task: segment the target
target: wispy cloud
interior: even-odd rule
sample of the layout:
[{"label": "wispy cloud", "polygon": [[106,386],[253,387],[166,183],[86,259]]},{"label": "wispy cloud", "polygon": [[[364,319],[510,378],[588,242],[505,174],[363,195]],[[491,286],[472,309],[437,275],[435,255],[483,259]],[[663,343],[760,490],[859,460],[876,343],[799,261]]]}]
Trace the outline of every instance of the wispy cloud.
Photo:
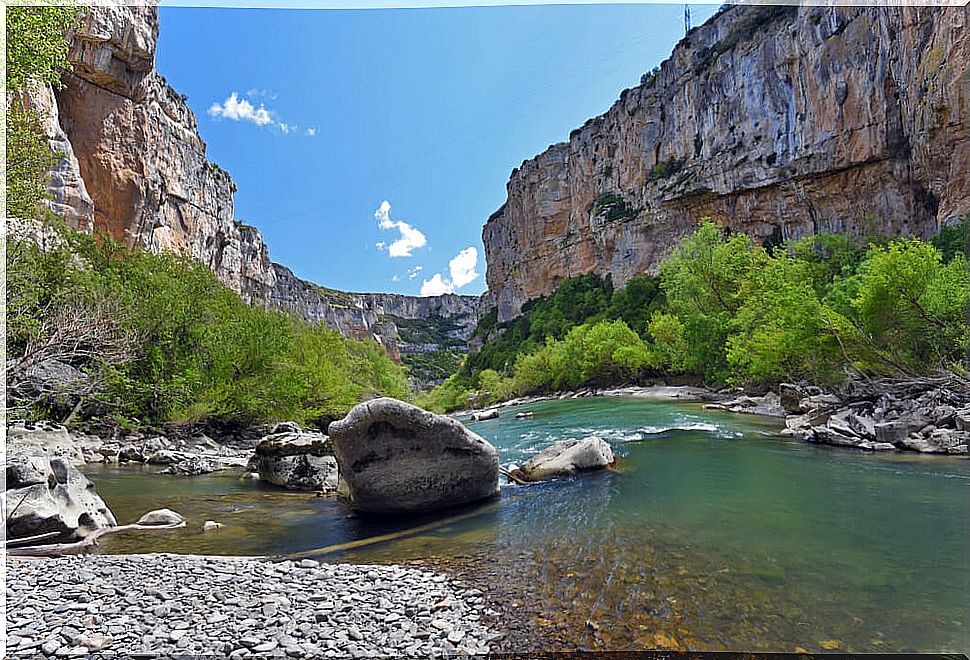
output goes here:
[{"label": "wispy cloud", "polygon": [[408,270],[408,278],[413,279],[417,277],[423,269],[423,266],[419,265]]},{"label": "wispy cloud", "polygon": [[475,247],[471,246],[462,250],[453,258],[449,262],[450,279],[444,277],[439,273],[435,273],[430,280],[423,280],[420,292],[420,296],[435,296],[454,292],[472,282],[480,276],[477,270],[478,255]]},{"label": "wispy cloud", "polygon": [[382,242],[375,245],[381,250],[386,248],[390,257],[411,257],[414,250],[425,246],[427,242],[425,235],[418,229],[403,221],[395,221],[390,218],[391,204],[385,199],[373,215],[378,221],[378,226],[383,230],[399,230],[400,238],[387,245]]},{"label": "wispy cloud", "polygon": [[261,126],[274,123],[269,110],[262,104],[257,108],[248,100],[239,98],[235,91],[221,104],[217,102],[212,104],[208,110],[208,114],[213,117],[229,119],[235,121],[250,121]]},{"label": "wispy cloud", "polygon": [[[250,122],[260,126],[274,126],[284,135],[299,132],[299,125],[281,120],[275,111],[268,108],[261,101],[257,107],[246,97],[276,99],[276,94],[270,94],[264,90],[250,89],[243,98],[238,92],[234,91],[221,103],[215,102],[208,108],[207,113],[214,118]],[[316,135],[316,128],[306,129],[305,135],[312,137]]]},{"label": "wispy cloud", "polygon": [[264,89],[259,89],[253,88],[246,91],[246,96],[250,98],[265,98],[271,100],[275,100],[278,98],[277,94],[268,91]]}]

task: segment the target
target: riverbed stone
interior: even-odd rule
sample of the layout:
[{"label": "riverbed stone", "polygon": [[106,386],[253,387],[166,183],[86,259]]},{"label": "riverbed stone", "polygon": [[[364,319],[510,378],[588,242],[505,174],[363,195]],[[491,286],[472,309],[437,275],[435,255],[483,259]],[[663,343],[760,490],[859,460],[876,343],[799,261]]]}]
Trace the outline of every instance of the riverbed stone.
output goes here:
[{"label": "riverbed stone", "polygon": [[7,514],[6,527],[8,538],[23,537],[58,531],[58,537],[44,540],[50,542],[82,539],[99,529],[117,525],[115,517],[98,494],[94,485],[65,458],[51,457],[44,453],[8,455],[6,470],[6,490],[4,495]]},{"label": "riverbed stone", "polygon": [[[102,652],[124,658],[143,653],[155,657],[208,654],[265,657],[298,657],[301,652],[310,657],[348,657],[354,650],[359,656],[386,657],[402,647],[408,633],[399,626],[411,608],[427,608],[442,597],[456,600],[456,608],[438,614],[450,631],[458,631],[466,641],[486,639],[495,632],[478,623],[487,606],[464,599],[458,586],[422,569],[391,566],[326,565],[324,578],[295,579],[294,574],[307,570],[287,561],[279,564],[264,560],[155,554],[128,556],[90,555],[7,563],[7,639],[18,640],[17,652],[37,646],[34,654],[57,657],[89,654],[100,646]],[[135,604],[123,612],[105,613],[95,630],[84,626],[85,612],[68,610],[54,618],[33,616],[31,611],[55,612],[79,586],[97,587],[108,586],[131,596]],[[265,615],[257,609],[252,616],[237,616],[240,604],[267,601],[285,603],[286,614]],[[321,596],[334,600],[341,614],[330,621],[313,625],[316,599]],[[232,575],[234,600],[218,601],[204,597],[218,588],[217,577]],[[156,614],[150,604],[158,591],[177,595],[170,612]],[[429,637],[420,657],[440,656],[446,648],[444,636]],[[399,615],[397,621],[386,623],[389,614]],[[482,654],[481,646],[465,644]]]},{"label": "riverbed stone", "polygon": [[499,462],[497,450],[488,442],[453,419],[425,411],[415,406],[390,398],[380,398],[357,405],[344,419],[330,423],[329,432],[338,464],[343,493],[356,510],[373,513],[426,512],[496,496],[499,491]]},{"label": "riverbed stone", "polygon": [[317,432],[287,430],[266,436],[256,445],[254,456],[250,463],[257,471],[261,480],[290,489],[329,492],[335,492],[337,488],[338,476],[337,462],[330,439],[324,434]]},{"label": "riverbed stone", "polygon": [[570,439],[557,442],[530,459],[517,470],[526,480],[536,481],[559,476],[568,476],[578,472],[603,469],[614,463],[615,459],[609,443],[597,436],[590,436],[580,439]]}]

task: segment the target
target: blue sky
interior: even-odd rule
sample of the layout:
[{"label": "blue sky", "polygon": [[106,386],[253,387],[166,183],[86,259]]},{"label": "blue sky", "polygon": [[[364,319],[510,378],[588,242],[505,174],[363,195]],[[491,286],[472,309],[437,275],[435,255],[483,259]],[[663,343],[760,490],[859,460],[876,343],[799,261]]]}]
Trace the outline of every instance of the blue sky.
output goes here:
[{"label": "blue sky", "polygon": [[[380,10],[287,10],[161,7],[157,68],[178,91],[187,95],[212,161],[229,171],[239,188],[235,196],[235,218],[260,228],[270,247],[271,257],[305,279],[336,289],[420,294],[450,290],[469,295],[485,291],[481,225],[505,201],[505,186],[512,169],[609,107],[623,89],[637,84],[641,74],[659,64],[683,35],[683,5],[562,5]],[[691,7],[695,26],[715,12],[716,4]]]}]

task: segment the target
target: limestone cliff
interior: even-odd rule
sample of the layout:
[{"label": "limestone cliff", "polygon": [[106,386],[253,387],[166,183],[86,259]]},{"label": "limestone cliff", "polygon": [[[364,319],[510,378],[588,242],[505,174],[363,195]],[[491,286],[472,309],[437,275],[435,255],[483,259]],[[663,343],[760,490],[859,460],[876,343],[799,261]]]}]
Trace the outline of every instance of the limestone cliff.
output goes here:
[{"label": "limestone cliff", "polygon": [[672,245],[706,215],[760,239],[779,240],[821,231],[854,231],[866,224],[890,233],[926,235],[970,209],[970,12],[969,8],[736,6],[728,8],[685,37],[659,69],[645,76],[639,86],[624,91],[610,110],[571,133],[568,142],[555,145],[512,172],[506,203],[488,219],[483,232],[490,296],[504,321],[518,314],[525,300],[551,293],[562,279],[593,271],[611,274],[619,286],[636,273],[653,272]]},{"label": "limestone cliff", "polygon": [[[101,230],[127,246],[186,254],[209,266],[223,282],[250,303],[293,312],[312,322],[324,322],[347,336],[376,339],[396,361],[401,358],[395,319],[446,318],[467,338],[478,320],[478,299],[460,296],[425,298],[379,294],[342,294],[299,279],[288,269],[271,262],[267,245],[258,229],[238,222],[233,213],[233,197],[236,187],[228,173],[206,159],[206,146],[198,131],[195,116],[181,94],[177,93],[154,68],[154,57],[159,27],[155,5],[129,6],[106,4],[90,8],[81,27],[72,36],[68,56],[74,71],[64,73],[61,90],[33,90],[30,101],[41,113],[50,145],[65,156],[51,176],[52,208],[70,225],[83,231]],[[403,351],[418,350],[406,343]]]}]

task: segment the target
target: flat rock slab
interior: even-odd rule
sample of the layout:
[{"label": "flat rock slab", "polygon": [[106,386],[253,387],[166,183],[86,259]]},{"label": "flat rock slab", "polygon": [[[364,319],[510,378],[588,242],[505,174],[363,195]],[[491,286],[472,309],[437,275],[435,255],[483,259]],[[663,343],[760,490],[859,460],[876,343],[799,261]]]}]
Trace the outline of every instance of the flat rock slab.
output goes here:
[{"label": "flat rock slab", "polygon": [[[55,657],[85,655],[96,650],[115,658],[150,653],[156,657],[201,656],[236,657],[257,654],[295,658],[389,656],[424,657],[488,653],[494,634],[481,623],[488,606],[481,596],[458,588],[442,576],[426,571],[396,566],[323,565],[311,560],[273,562],[256,559],[155,554],[127,556],[97,555],[7,562],[7,649],[12,657]],[[449,606],[432,612],[433,605],[447,600]],[[445,621],[444,630],[433,625],[433,621]],[[322,599],[334,606],[320,608]]]},{"label": "flat rock slab", "polygon": [[331,423],[329,433],[339,467],[343,493],[356,510],[377,513],[411,513],[432,511],[495,496],[499,491],[499,455],[492,445],[451,418],[434,414],[395,399],[379,398],[356,406],[344,419]]}]

